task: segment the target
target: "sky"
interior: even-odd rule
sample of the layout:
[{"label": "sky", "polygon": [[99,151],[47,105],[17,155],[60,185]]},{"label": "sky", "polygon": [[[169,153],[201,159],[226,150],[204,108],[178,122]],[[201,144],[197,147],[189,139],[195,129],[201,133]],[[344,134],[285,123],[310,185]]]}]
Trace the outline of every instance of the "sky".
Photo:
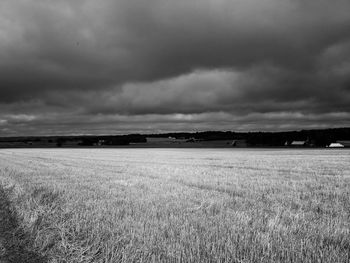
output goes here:
[{"label": "sky", "polygon": [[350,0],[344,0],[175,0],[0,0],[0,136],[96,134],[152,133],[178,131],[230,130],[237,131],[274,131],[342,127],[350,127]]}]

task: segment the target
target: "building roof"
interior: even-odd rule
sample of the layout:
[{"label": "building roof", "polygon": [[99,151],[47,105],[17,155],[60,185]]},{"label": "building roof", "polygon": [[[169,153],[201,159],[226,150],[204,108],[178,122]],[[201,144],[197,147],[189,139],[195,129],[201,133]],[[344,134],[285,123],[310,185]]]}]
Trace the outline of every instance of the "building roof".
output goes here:
[{"label": "building roof", "polygon": [[306,144],[306,141],[293,141],[291,144],[291,145],[296,146],[302,146]]},{"label": "building roof", "polygon": [[329,146],[329,147],[334,148],[340,148],[344,147],[344,145],[340,143],[331,143]]}]

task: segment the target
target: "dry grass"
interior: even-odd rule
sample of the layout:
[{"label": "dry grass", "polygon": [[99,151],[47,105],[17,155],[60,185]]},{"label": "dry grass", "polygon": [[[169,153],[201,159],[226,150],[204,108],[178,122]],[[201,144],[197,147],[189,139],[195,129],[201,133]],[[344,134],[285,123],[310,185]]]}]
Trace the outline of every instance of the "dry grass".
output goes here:
[{"label": "dry grass", "polygon": [[19,229],[27,234],[22,239],[22,245],[51,262],[350,262],[350,152],[343,150],[299,150],[157,149],[18,149],[0,151],[0,183],[5,190],[20,223]]}]

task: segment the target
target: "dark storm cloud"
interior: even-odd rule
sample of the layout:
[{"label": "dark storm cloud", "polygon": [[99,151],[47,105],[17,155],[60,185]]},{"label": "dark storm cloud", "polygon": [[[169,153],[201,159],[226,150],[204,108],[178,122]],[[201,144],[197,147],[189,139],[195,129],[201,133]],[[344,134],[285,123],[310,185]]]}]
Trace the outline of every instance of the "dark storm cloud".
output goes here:
[{"label": "dark storm cloud", "polygon": [[[194,123],[198,129],[284,129],[286,125],[284,118],[293,120],[291,127],[340,126],[349,125],[350,77],[350,2],[346,0],[326,1],[282,0],[175,0],[127,0],[98,2],[91,0],[62,1],[39,0],[4,0],[0,4],[0,129],[3,134],[25,133],[26,129],[32,129],[32,133],[45,132],[52,133],[69,132],[74,133],[95,132],[120,131],[189,129],[189,123]],[[181,120],[173,120],[174,116],[183,116]],[[274,118],[275,114],[281,114],[283,118]],[[223,113],[226,120],[220,120]]]}]

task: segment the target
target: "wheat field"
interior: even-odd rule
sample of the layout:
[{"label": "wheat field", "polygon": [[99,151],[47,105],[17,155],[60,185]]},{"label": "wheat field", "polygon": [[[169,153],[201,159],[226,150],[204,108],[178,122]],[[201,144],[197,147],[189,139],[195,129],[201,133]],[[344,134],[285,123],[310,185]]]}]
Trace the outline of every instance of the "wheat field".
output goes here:
[{"label": "wheat field", "polygon": [[345,150],[226,149],[0,149],[0,262],[164,262],[350,262],[350,151]]}]

